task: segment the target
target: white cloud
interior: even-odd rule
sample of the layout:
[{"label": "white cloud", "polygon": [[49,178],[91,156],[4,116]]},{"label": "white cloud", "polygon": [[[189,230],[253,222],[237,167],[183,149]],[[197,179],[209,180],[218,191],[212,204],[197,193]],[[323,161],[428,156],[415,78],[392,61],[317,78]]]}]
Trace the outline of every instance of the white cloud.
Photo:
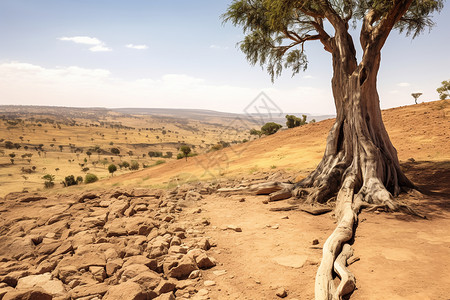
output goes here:
[{"label": "white cloud", "polygon": [[148,46],[146,45],[141,45],[127,44],[126,47],[131,49],[142,50],[148,49]]},{"label": "white cloud", "polygon": [[59,40],[64,41],[70,41],[78,44],[91,45],[93,46],[89,48],[90,51],[95,52],[105,52],[112,51],[112,49],[106,46],[105,43],[98,39],[94,37],[82,36],[75,36],[73,37],[63,37],[59,38]]},{"label": "white cloud", "polygon": [[301,78],[306,79],[314,79],[315,77],[311,75],[305,75]]},{"label": "white cloud", "polygon": [[397,86],[402,87],[407,87],[411,85],[410,83],[406,82],[400,82],[402,83],[398,83]]},{"label": "white cloud", "polygon": [[94,46],[88,49],[91,51],[94,52],[107,52],[112,51],[112,49],[107,47],[104,45],[97,45],[95,46]]},{"label": "white cloud", "polygon": [[209,46],[210,49],[221,50],[226,50],[229,48],[227,47],[221,46],[213,44]]}]

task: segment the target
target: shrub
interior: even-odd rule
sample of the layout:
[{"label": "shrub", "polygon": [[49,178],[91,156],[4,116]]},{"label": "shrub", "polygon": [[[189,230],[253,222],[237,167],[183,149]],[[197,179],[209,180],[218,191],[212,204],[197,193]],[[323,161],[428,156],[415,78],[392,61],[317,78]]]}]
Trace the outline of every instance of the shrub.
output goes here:
[{"label": "shrub", "polygon": [[157,160],[154,165],[156,166],[162,164],[163,164],[167,161],[163,160]]},{"label": "shrub", "polygon": [[52,188],[54,186],[54,182],[55,176],[50,174],[46,174],[41,178],[45,180],[44,185],[45,188]]},{"label": "shrub", "polygon": [[66,176],[63,182],[64,186],[66,187],[70,186],[77,185],[77,181],[75,179],[74,175],[68,175],[70,176]]},{"label": "shrub", "polygon": [[116,173],[117,169],[117,168],[115,164],[110,164],[108,167],[109,174],[110,173],[113,175],[115,171]]},{"label": "shrub", "polygon": [[87,184],[92,183],[98,181],[98,177],[94,174],[87,173],[89,174],[86,174],[84,181]]},{"label": "shrub", "polygon": [[276,133],[282,126],[279,124],[273,122],[269,122],[267,123],[261,127],[261,132],[266,135],[270,135]]},{"label": "shrub", "polygon": [[117,148],[111,148],[111,153],[115,155],[119,155],[120,154],[120,150]]},{"label": "shrub", "polygon": [[138,170],[139,168],[139,163],[136,161],[132,161],[129,168],[131,170]]},{"label": "shrub", "polygon": [[77,184],[82,184],[83,182],[83,177],[81,176],[77,176],[76,180]]}]

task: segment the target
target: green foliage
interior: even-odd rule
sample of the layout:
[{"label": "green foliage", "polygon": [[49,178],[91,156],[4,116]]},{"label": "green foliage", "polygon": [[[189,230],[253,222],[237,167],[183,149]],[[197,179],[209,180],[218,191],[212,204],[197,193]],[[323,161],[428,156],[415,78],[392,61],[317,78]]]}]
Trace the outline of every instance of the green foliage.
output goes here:
[{"label": "green foliage", "polygon": [[131,161],[131,163],[129,169],[132,170],[138,170],[139,168],[139,163],[136,161]]},{"label": "green foliage", "polygon": [[77,184],[82,184],[83,182],[83,177],[81,176],[77,176],[76,180]]},{"label": "green foliage", "polygon": [[70,176],[66,176],[63,182],[61,183],[63,183],[65,187],[76,185],[77,185],[77,181],[75,179],[74,175],[68,175]]},{"label": "green foliage", "polygon": [[450,80],[446,80],[448,81],[442,81],[441,86],[442,87],[437,88],[437,93],[438,91],[441,100],[447,99],[450,98]]},{"label": "green foliage", "polygon": [[8,149],[13,149],[14,147],[14,143],[13,143],[10,141],[5,141],[5,148]]},{"label": "green foliage", "polygon": [[118,167],[123,168],[121,167],[125,168],[129,168],[130,166],[130,164],[126,161],[124,161],[118,165],[120,166]]},{"label": "green foliage", "polygon": [[117,166],[114,164],[110,164],[108,167],[108,169],[109,173],[114,174],[114,172],[118,171],[117,170]]},{"label": "green foliage", "polygon": [[276,133],[282,126],[282,125],[273,122],[269,122],[267,123],[261,127],[261,130],[262,134],[269,135]]},{"label": "green foliage", "polygon": [[431,28],[434,24],[431,18],[434,12],[438,12],[443,8],[444,0],[413,0],[406,12],[401,11],[404,5],[396,1],[380,0],[347,0],[329,1],[299,0],[234,0],[222,16],[223,22],[229,22],[235,26],[241,27],[245,36],[239,44],[240,49],[252,65],[259,63],[261,67],[266,69],[272,79],[281,75],[283,69],[292,69],[292,76],[307,68],[308,62],[305,52],[305,42],[319,40],[325,45],[329,42],[333,31],[324,26],[327,20],[332,26],[348,25],[352,19],[354,28],[371,12],[370,25],[373,30],[383,27],[389,32],[392,28],[386,25],[385,20],[394,20],[394,28],[409,35],[415,37],[421,33],[427,28]]},{"label": "green foliage", "polygon": [[111,148],[111,153],[115,155],[119,155],[120,154],[120,150],[117,148]]},{"label": "green foliage", "polygon": [[98,181],[98,177],[94,174],[87,173],[89,174],[86,174],[84,181],[87,184],[92,183]]},{"label": "green foliage", "polygon": [[261,136],[262,134],[262,132],[258,130],[254,129],[251,129],[249,133],[251,134],[249,135],[256,135]]},{"label": "green foliage", "polygon": [[290,128],[298,127],[307,124],[306,120],[307,116],[306,115],[302,115],[302,118],[299,118],[293,115],[286,115],[286,120],[287,118],[286,125],[289,129]]},{"label": "green foliage", "polygon": [[180,147],[180,150],[182,154],[183,154],[186,159],[186,161],[188,156],[191,152],[191,148],[189,147],[190,146],[184,145]]},{"label": "green foliage", "polygon": [[173,152],[167,151],[169,152],[166,152],[165,158],[172,158],[173,156]]},{"label": "green foliage", "polygon": [[55,175],[50,174],[46,174],[41,178],[45,180],[44,185],[45,188],[52,188],[54,185]]}]

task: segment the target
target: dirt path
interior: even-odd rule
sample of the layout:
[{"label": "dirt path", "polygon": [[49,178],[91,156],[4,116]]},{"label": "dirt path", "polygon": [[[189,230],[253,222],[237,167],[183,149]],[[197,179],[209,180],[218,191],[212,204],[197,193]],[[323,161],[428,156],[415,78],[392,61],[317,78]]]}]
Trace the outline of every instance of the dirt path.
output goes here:
[{"label": "dirt path", "polygon": [[[226,197],[212,195],[192,205],[193,209],[201,208],[201,213],[187,216],[199,222],[207,218],[212,224],[206,227],[205,232],[218,246],[213,251],[213,256],[221,263],[217,267],[204,273],[206,279],[215,281],[217,285],[211,288],[210,299],[277,299],[276,290],[282,286],[288,293],[287,299],[313,299],[315,273],[321,258],[321,247],[328,236],[334,229],[335,225],[331,215],[313,216],[300,211],[282,212],[269,212],[268,207],[287,205],[284,203],[263,204],[264,196],[239,196]],[[349,267],[357,279],[357,289],[350,299],[450,299],[450,280],[447,273],[450,268],[450,213],[441,210],[437,215],[428,220],[422,220],[399,213],[361,213],[354,246],[355,255],[361,259]],[[229,225],[241,227],[242,233],[224,229]],[[212,272],[225,269],[227,274],[218,276]],[[319,245],[312,246],[313,239],[319,239]],[[244,197],[245,202],[240,201]]]}]

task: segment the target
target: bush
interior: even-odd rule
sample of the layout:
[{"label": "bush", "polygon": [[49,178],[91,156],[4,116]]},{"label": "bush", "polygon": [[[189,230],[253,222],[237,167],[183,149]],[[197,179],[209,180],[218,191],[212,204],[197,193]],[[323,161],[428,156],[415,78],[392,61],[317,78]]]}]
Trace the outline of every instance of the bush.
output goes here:
[{"label": "bush", "polygon": [[65,187],[76,185],[77,185],[77,181],[75,179],[74,175],[68,175],[70,176],[66,176],[63,182],[61,183],[63,183]]},{"label": "bush", "polygon": [[108,167],[109,174],[110,172],[113,176],[113,173],[117,171],[117,169],[116,165],[112,164],[111,163]]},{"label": "bush", "polygon": [[132,161],[129,168],[131,170],[138,170],[139,168],[139,163],[136,161]]},{"label": "bush", "polygon": [[157,160],[154,165],[156,166],[162,164],[163,164],[167,161],[163,160]]},{"label": "bush", "polygon": [[125,161],[121,163],[121,166],[124,168],[129,168],[130,166],[130,164],[126,161]]},{"label": "bush", "polygon": [[83,182],[83,177],[81,176],[77,176],[76,180],[77,184],[82,184]]},{"label": "bush", "polygon": [[54,182],[55,176],[50,174],[46,174],[41,178],[45,180],[44,185],[45,188],[52,188],[54,186]]},{"label": "bush", "polygon": [[115,155],[119,155],[120,154],[120,150],[117,148],[111,148],[111,153]]},{"label": "bush", "polygon": [[87,184],[92,183],[98,181],[98,177],[94,174],[87,173],[89,174],[86,174],[84,181]]},{"label": "bush", "polygon": [[282,126],[279,124],[272,122],[268,122],[270,123],[267,123],[261,127],[261,132],[266,135],[270,135],[276,133]]},{"label": "bush", "polygon": [[301,126],[307,124],[306,120],[307,116],[306,115],[302,115],[302,118],[299,118],[293,115],[287,115],[285,116],[287,120],[286,122],[286,126],[289,128],[292,128]]}]

